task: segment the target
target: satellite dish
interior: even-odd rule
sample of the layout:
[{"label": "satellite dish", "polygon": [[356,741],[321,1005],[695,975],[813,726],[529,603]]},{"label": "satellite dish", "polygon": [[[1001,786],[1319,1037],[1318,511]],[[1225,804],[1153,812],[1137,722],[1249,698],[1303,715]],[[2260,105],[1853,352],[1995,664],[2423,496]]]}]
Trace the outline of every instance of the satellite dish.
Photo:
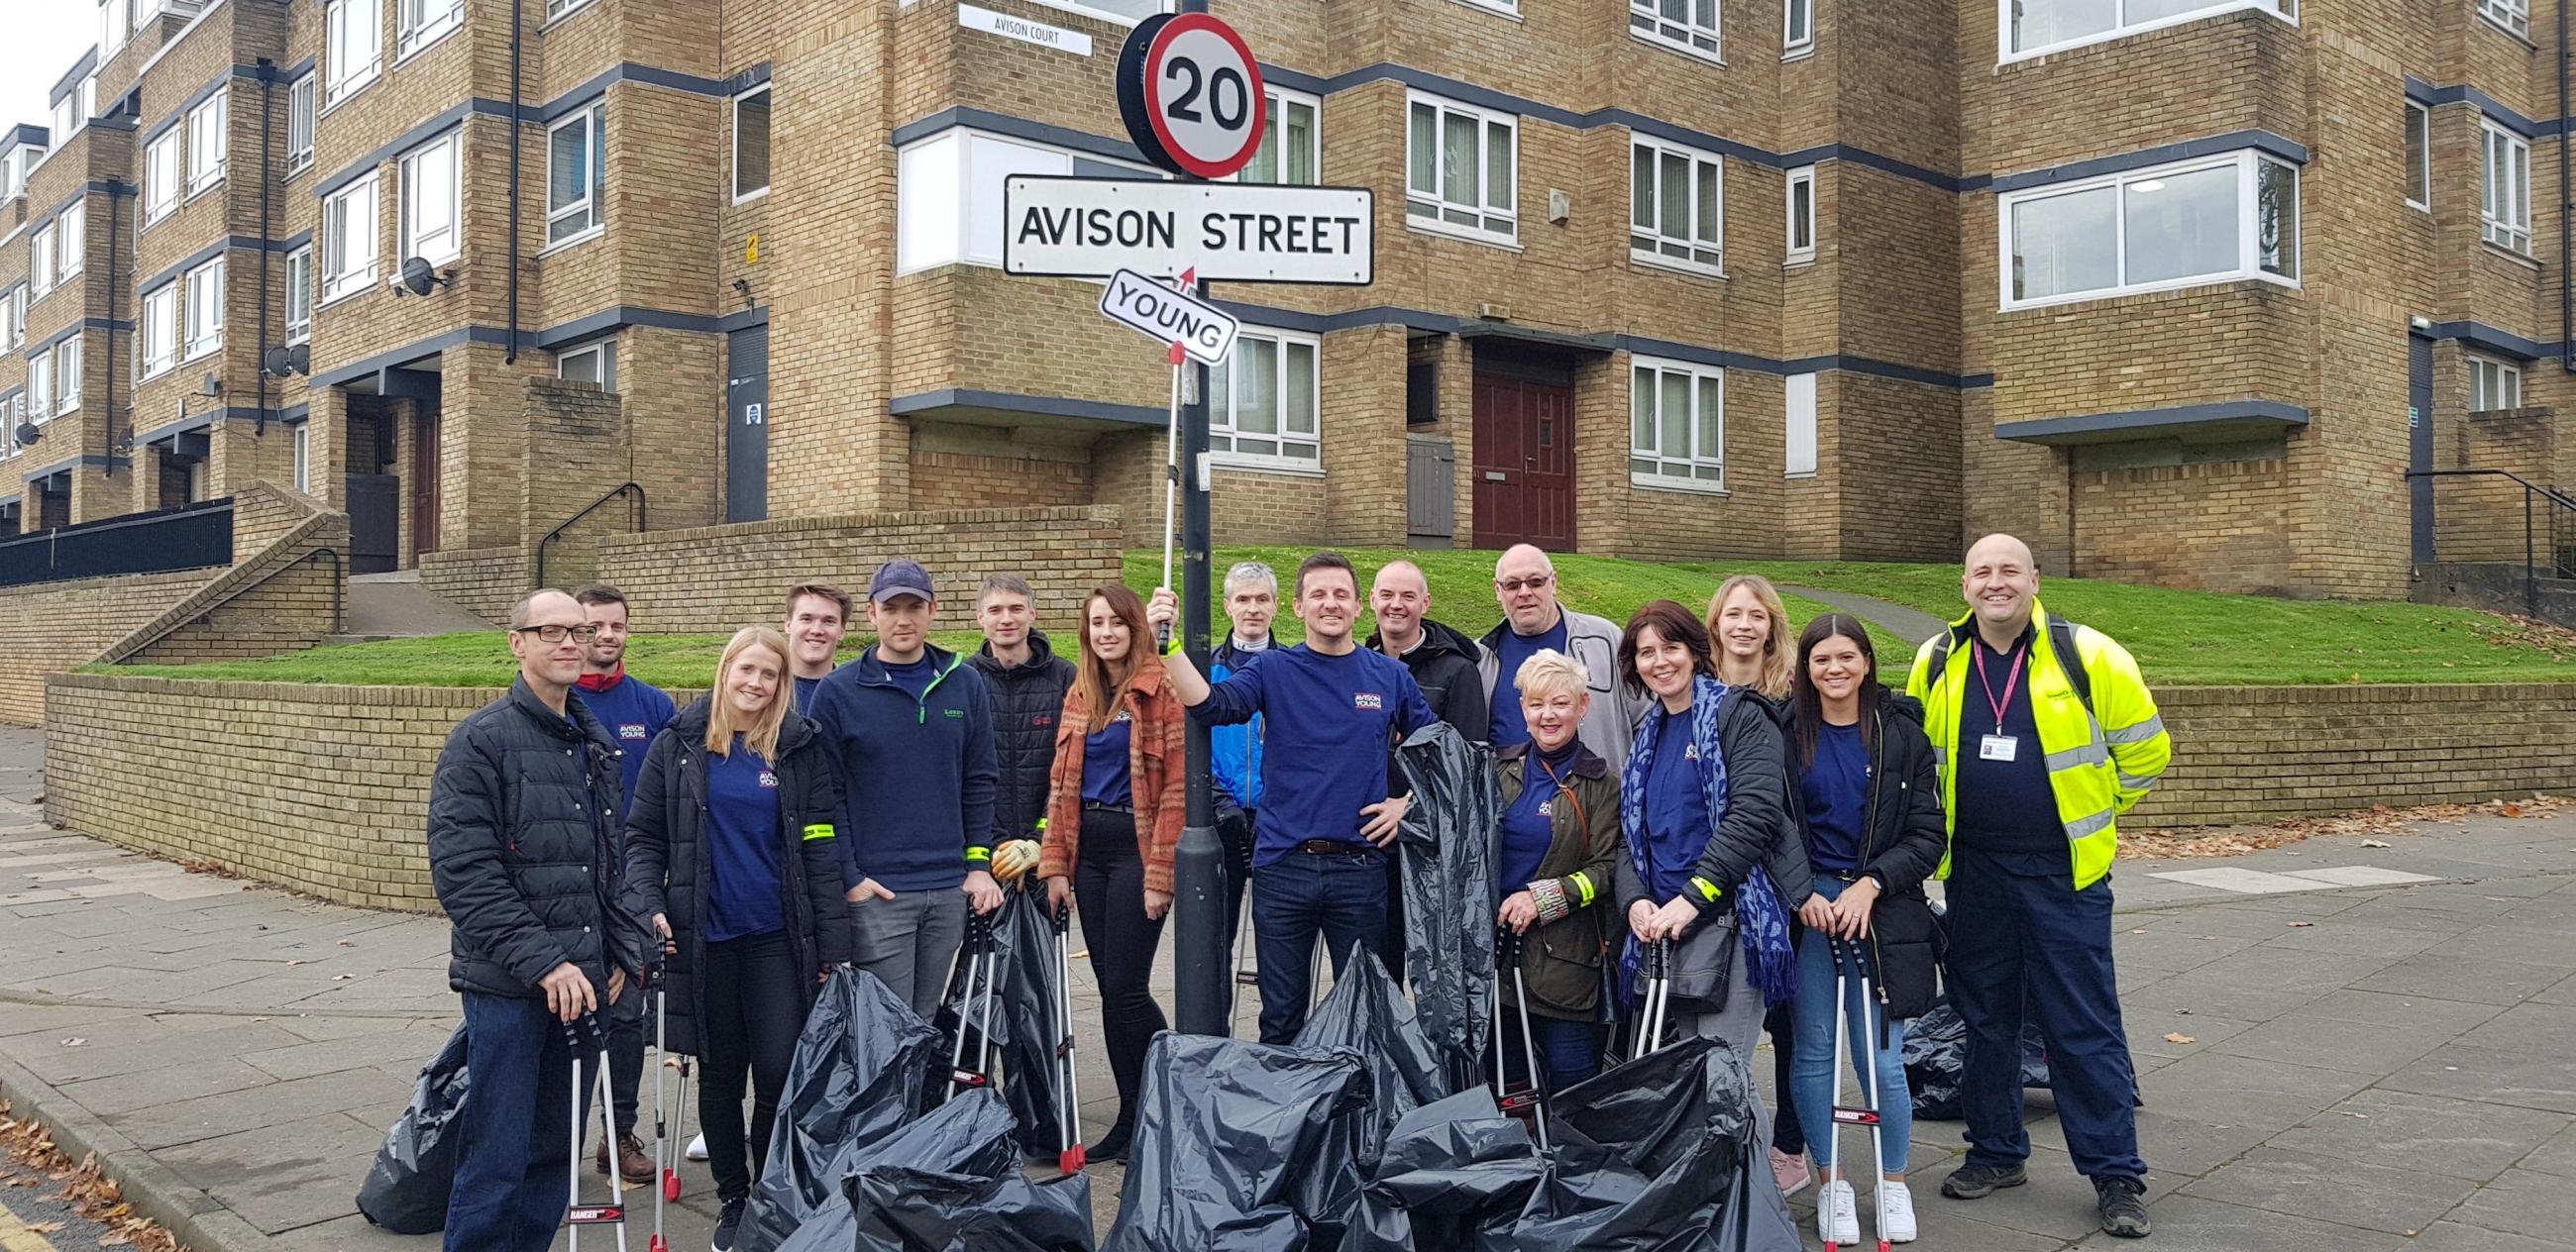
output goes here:
[{"label": "satellite dish", "polygon": [[404,289],[417,296],[427,296],[435,286],[444,286],[449,281],[439,276],[432,265],[424,259],[416,256],[405,260],[401,267],[401,284]]},{"label": "satellite dish", "polygon": [[41,427],[31,423],[23,423],[16,427],[14,434],[20,446],[31,446],[40,441]]},{"label": "satellite dish", "polygon": [[286,350],[288,366],[295,373],[301,375],[310,375],[310,346],[305,343],[298,343]]},{"label": "satellite dish", "polygon": [[268,349],[262,356],[262,370],[272,376],[284,376],[291,372],[291,354],[287,347],[281,346]]},{"label": "satellite dish", "polygon": [[210,372],[205,375],[201,385],[201,395],[209,397],[219,396],[222,392],[222,384],[220,376],[214,372]]}]

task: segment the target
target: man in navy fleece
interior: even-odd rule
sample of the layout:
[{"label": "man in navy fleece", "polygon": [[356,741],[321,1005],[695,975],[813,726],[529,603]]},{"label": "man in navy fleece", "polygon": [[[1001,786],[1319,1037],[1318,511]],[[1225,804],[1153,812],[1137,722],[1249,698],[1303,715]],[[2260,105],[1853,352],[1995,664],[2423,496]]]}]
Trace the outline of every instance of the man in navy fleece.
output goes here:
[{"label": "man in navy fleece", "polygon": [[997,765],[988,689],[972,665],[926,641],[937,603],[929,575],[917,562],[898,559],[883,564],[871,582],[867,612],[878,641],[821,681],[808,711],[839,763],[853,838],[842,839],[858,966],[874,974],[927,1021],[944,995],[943,980],[963,938],[967,908],[987,914],[1002,904],[1001,890],[989,871]]},{"label": "man in navy fleece", "polygon": [[[1285,1044],[1303,1027],[1312,993],[1312,947],[1320,933],[1339,976],[1355,942],[1386,961],[1389,876],[1384,866],[1408,801],[1389,797],[1386,749],[1390,732],[1406,735],[1437,720],[1404,663],[1358,646],[1352,634],[1363,604],[1352,564],[1334,552],[1318,552],[1302,563],[1296,575],[1294,609],[1307,630],[1306,643],[1263,651],[1212,688],[1177,645],[1164,658],[1175,695],[1203,722],[1232,725],[1262,715],[1266,729],[1251,892],[1265,1043]],[[1148,607],[1148,621],[1160,628],[1178,618],[1178,598],[1162,587]]]}]

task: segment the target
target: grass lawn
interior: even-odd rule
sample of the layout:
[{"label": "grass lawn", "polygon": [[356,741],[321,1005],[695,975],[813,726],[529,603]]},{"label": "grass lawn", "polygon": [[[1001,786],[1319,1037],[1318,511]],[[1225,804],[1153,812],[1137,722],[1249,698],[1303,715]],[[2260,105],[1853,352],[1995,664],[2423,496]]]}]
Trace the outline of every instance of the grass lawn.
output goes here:
[{"label": "grass lawn", "polygon": [[[2498,615],[2402,603],[2293,601],[2157,589],[2081,579],[2051,579],[2041,589],[2049,606],[2114,635],[2136,654],[2151,681],[2160,685],[2458,681],[2576,680],[2576,638],[2554,630],[2534,632]],[[1557,558],[1561,592],[1568,604],[1618,621],[1653,598],[1672,598],[1699,610],[1727,572],[1761,573],[1779,583],[1876,597],[1949,620],[1963,612],[1955,567],[1922,565],[1747,562],[1665,565],[1570,555]],[[328,684],[506,685],[515,669],[496,631],[323,648],[256,660],[189,666],[103,666],[121,674]],[[1500,617],[1490,588],[1494,552],[1346,549],[1365,581],[1379,565],[1402,555],[1424,566],[1434,593],[1432,617],[1479,636]],[[710,683],[725,637],[642,635],[630,646],[630,672],[665,688],[703,688]],[[1219,550],[1214,577],[1236,560],[1264,559],[1288,581],[1306,548],[1252,547]],[[1160,576],[1160,549],[1128,551],[1123,570],[1129,585],[1148,590]],[[1873,640],[1890,680],[1899,678],[1912,653],[1912,642],[1873,628]],[[1794,625],[1827,610],[1820,604],[1792,595],[1783,597]],[[966,650],[978,641],[969,629],[937,632],[940,646]],[[1061,653],[1073,653],[1072,622],[1048,622]],[[1276,632],[1292,642],[1302,635],[1296,618],[1283,612]],[[943,626],[966,625],[965,605],[943,612]],[[1212,624],[1223,631],[1222,609],[1213,609]],[[854,634],[847,656],[866,641]]]}]

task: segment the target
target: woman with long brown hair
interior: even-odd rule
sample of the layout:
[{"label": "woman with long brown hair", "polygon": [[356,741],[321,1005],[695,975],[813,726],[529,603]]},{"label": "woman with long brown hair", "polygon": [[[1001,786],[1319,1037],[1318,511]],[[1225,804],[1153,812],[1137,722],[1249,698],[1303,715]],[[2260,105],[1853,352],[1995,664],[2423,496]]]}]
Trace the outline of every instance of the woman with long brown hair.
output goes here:
[{"label": "woman with long brown hair", "polygon": [[1147,983],[1172,895],[1172,861],[1184,821],[1184,709],[1165,685],[1141,598],[1123,584],[1097,586],[1085,600],[1079,664],[1058,723],[1050,799],[1037,872],[1047,880],[1050,909],[1060,910],[1072,898],[1100,989],[1106,1046],[1121,1106],[1109,1132],[1088,1153],[1091,1160],[1122,1159],[1133,1131],[1133,1105],[1148,1044],[1168,1024]]}]

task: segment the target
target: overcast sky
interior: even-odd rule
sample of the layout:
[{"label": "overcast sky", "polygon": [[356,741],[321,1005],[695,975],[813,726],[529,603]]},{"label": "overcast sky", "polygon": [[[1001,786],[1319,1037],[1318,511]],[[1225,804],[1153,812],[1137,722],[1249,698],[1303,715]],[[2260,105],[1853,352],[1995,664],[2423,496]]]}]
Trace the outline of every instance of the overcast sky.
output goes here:
[{"label": "overcast sky", "polygon": [[97,8],[90,0],[0,0],[0,13],[5,13],[6,38],[0,38],[0,129],[22,123],[49,125],[48,96],[53,85],[97,39]]}]

